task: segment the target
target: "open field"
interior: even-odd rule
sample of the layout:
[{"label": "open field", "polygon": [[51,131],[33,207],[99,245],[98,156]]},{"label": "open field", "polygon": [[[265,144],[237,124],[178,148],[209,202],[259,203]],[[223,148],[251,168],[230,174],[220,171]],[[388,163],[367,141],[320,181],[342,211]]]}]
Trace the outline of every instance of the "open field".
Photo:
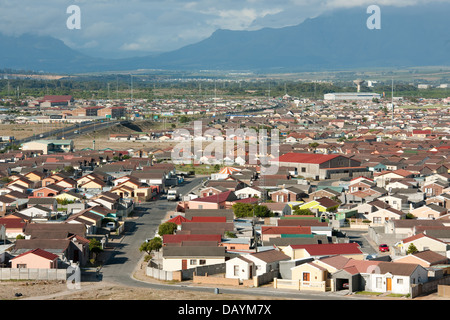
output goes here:
[{"label": "open field", "polygon": [[139,141],[117,141],[109,140],[107,135],[101,136],[99,137],[91,135],[84,135],[73,140],[76,150],[80,150],[86,148],[93,148],[93,141],[95,138],[95,149],[100,150],[108,148],[116,150],[138,149],[145,148],[158,149],[162,149],[171,148],[177,144],[173,142],[161,142]]},{"label": "open field", "polygon": [[34,134],[38,135],[42,133],[57,129],[62,128],[67,125],[59,123],[54,123],[50,124],[0,124],[0,136],[14,136],[16,140],[17,140],[32,136]]}]

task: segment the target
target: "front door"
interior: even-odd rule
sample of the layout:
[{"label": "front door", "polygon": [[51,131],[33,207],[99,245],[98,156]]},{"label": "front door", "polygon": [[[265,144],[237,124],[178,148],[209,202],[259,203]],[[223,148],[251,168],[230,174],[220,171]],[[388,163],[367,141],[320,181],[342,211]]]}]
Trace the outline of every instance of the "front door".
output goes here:
[{"label": "front door", "polygon": [[391,291],[392,289],[392,280],[391,278],[387,278],[386,281],[386,291]]},{"label": "front door", "polygon": [[184,259],[182,261],[182,270],[186,270],[187,268],[187,261],[188,260]]}]

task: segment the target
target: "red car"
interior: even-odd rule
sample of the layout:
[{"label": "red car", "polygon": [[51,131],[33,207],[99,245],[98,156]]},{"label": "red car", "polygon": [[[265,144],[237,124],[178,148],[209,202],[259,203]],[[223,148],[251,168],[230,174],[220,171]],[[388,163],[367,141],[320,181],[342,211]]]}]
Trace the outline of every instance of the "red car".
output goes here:
[{"label": "red car", "polygon": [[380,244],[379,247],[380,252],[389,252],[389,246],[386,244]]}]

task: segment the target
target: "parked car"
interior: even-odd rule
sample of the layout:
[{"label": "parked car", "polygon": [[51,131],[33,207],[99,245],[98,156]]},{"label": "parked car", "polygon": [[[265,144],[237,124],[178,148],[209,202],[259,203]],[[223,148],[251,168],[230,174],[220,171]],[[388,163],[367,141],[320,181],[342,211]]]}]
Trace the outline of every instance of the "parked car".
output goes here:
[{"label": "parked car", "polygon": [[111,231],[115,230],[116,226],[115,222],[107,222],[106,227],[108,229]]},{"label": "parked car", "polygon": [[389,252],[389,246],[386,244],[380,244],[379,247],[380,252]]}]

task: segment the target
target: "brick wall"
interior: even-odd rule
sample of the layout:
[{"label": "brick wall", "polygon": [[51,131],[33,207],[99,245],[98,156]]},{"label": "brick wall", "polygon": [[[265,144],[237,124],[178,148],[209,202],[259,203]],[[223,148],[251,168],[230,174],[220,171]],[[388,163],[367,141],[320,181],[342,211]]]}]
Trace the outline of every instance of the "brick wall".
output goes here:
[{"label": "brick wall", "polygon": [[240,279],[235,279],[225,278],[224,275],[219,277],[217,276],[212,277],[207,275],[203,276],[200,276],[194,275],[193,279],[193,283],[209,284],[220,285],[227,285],[238,286],[240,285],[239,280]]}]

